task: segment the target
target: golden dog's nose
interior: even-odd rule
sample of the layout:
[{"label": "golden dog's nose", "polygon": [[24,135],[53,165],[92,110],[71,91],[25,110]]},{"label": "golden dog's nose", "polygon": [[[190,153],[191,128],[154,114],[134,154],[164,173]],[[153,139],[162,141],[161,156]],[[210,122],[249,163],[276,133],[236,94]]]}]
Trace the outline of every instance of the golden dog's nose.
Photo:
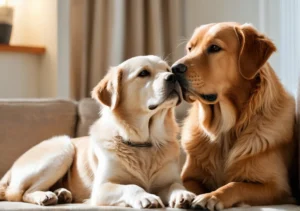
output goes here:
[{"label": "golden dog's nose", "polygon": [[183,73],[187,71],[187,66],[183,64],[180,63],[175,65],[172,67],[172,72],[176,74],[181,73]]}]

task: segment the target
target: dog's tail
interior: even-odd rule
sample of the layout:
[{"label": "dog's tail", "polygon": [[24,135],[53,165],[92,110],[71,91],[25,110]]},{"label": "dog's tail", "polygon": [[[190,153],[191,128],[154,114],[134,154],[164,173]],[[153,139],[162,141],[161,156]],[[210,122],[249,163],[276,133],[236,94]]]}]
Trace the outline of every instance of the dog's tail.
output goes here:
[{"label": "dog's tail", "polygon": [[0,181],[0,201],[6,200],[6,190],[8,186],[10,179],[10,169],[3,177]]}]

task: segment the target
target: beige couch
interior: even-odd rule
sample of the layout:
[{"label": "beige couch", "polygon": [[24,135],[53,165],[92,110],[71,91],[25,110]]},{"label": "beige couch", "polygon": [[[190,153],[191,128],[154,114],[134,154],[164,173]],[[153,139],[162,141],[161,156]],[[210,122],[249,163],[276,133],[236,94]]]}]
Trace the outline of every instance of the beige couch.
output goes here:
[{"label": "beige couch", "polygon": [[[66,134],[72,137],[84,136],[88,134],[89,127],[98,117],[99,107],[92,99],[85,99],[77,102],[66,100],[0,100],[0,179],[10,167],[16,158],[28,149],[41,141],[53,136]],[[109,208],[105,207],[94,207],[82,204],[77,204],[59,205],[48,207],[42,207],[25,203],[0,202],[0,210],[87,210],[105,210]],[[283,206],[261,207],[251,207],[246,210],[299,210],[300,208],[294,205],[281,205]],[[178,109],[177,116],[180,120],[184,115],[185,109]],[[111,209],[119,210],[123,208],[111,207]]]}]

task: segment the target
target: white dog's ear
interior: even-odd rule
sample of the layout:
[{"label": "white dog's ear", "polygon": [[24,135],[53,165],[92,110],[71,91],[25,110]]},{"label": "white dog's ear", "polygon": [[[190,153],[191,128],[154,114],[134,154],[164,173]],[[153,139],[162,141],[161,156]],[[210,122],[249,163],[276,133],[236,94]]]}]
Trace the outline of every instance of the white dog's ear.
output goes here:
[{"label": "white dog's ear", "polygon": [[262,66],[264,65],[274,51],[276,51],[276,48],[273,42],[268,38],[262,34],[259,33],[251,24],[245,24],[234,28],[238,39],[240,43],[239,63],[240,67],[240,72],[242,76],[246,79],[253,79]]},{"label": "white dog's ear", "polygon": [[102,104],[107,106],[111,108],[111,110],[114,110],[117,106],[120,100],[121,90],[122,73],[122,69],[116,68],[111,68],[104,78],[99,82],[97,86],[93,89],[92,94],[92,98],[93,98]]}]

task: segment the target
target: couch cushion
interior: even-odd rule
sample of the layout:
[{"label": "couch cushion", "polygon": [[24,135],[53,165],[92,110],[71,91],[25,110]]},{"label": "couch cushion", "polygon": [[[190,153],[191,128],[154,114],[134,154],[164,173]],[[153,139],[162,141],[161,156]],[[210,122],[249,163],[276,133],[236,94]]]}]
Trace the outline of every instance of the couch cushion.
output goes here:
[{"label": "couch cushion", "polygon": [[90,98],[81,99],[78,105],[78,121],[76,133],[76,136],[79,137],[88,135],[89,131],[89,127],[99,118],[100,106],[96,101]]},{"label": "couch cushion", "polygon": [[76,112],[76,103],[71,101],[61,100],[13,100],[0,100],[0,153],[1,157],[0,162],[0,178],[11,166],[16,159],[23,153],[33,146],[42,141],[56,135],[61,135],[65,134],[71,136],[75,136]]}]

